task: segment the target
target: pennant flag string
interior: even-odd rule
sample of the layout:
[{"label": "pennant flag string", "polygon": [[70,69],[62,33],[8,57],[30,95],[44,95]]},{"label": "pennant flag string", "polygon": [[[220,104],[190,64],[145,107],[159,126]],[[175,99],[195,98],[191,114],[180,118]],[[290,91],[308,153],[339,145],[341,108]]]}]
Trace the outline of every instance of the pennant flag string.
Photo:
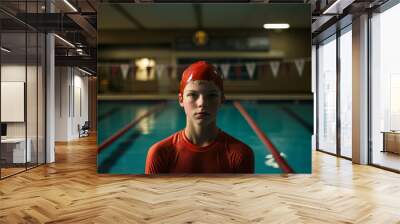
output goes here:
[{"label": "pennant flag string", "polygon": [[254,63],[246,63],[246,69],[249,75],[250,79],[253,79],[256,66],[256,64]]},{"label": "pennant flag string", "polygon": [[[228,79],[230,68],[234,68],[234,74],[238,80],[242,75],[242,68],[244,67],[250,79],[253,79],[255,74],[256,68],[258,68],[260,72],[267,73],[271,71],[274,78],[275,78],[279,75],[279,71],[283,69],[285,74],[289,72],[288,70],[292,62],[295,66],[298,76],[302,78],[306,62],[311,61],[311,58],[295,58],[293,59],[266,59],[263,61],[252,61],[241,63],[231,63],[227,62],[223,63],[211,63],[215,68],[221,72],[224,79]],[[175,72],[182,72],[191,64],[180,64],[176,65],[164,64],[157,64],[154,66],[149,66],[144,69],[146,69],[148,78],[150,78],[150,74],[154,71],[157,78],[161,79],[163,73],[167,72],[167,74],[170,79],[175,77]],[[111,74],[113,75],[122,74],[122,78],[126,80],[130,71],[134,78],[139,67],[133,64],[119,63],[115,63],[101,62],[98,66],[109,66],[111,69]],[[271,69],[269,71],[268,67]]]},{"label": "pennant flag string", "polygon": [[275,79],[278,75],[280,64],[280,62],[278,61],[273,61],[275,62],[270,62],[270,66],[272,71],[272,73]]},{"label": "pennant flag string", "polygon": [[[254,63],[256,65],[254,66],[268,65],[272,62],[276,61],[280,61],[281,65],[283,63],[301,63],[299,64],[309,61],[311,61],[311,58],[304,58],[284,59],[268,59],[268,58],[263,61],[259,61],[239,63],[231,63],[227,62],[221,63],[212,63],[213,66],[217,68],[221,66],[219,65],[225,64],[229,64],[231,68],[232,67],[241,66],[245,67],[246,65],[250,63]],[[170,66],[175,67],[181,66],[184,68],[188,67],[191,64],[181,64],[177,65],[163,64],[158,64],[155,66],[159,65],[163,65],[166,67]],[[100,61],[99,66],[104,66],[121,65],[121,63],[115,63],[101,62]]]},{"label": "pennant flag string", "polygon": [[130,65],[128,64],[121,64],[120,66],[123,78],[125,81],[127,78],[130,67]]},{"label": "pennant flag string", "polygon": [[230,66],[230,64],[222,64],[220,65],[224,78],[224,79],[228,79],[229,70]]},{"label": "pennant flag string", "polygon": [[303,73],[304,67],[305,62],[304,59],[298,59],[294,61],[297,71],[299,76],[301,77]]}]

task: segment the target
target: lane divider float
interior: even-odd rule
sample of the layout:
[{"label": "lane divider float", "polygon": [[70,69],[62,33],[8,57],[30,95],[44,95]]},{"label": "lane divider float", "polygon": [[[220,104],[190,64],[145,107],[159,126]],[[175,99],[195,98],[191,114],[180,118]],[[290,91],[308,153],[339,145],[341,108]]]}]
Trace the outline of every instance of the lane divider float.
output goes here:
[{"label": "lane divider float", "polygon": [[133,120],[131,122],[121,129],[116,133],[111,136],[98,146],[98,153],[107,147],[123,135],[130,129],[140,122],[142,120],[150,115],[159,111],[165,107],[167,105],[166,102],[164,102],[157,105],[150,109],[146,112]]},{"label": "lane divider float", "polygon": [[279,151],[261,129],[259,128],[254,120],[245,109],[238,101],[234,101],[233,103],[234,105],[245,119],[249,125],[253,130],[259,138],[261,141],[270,152],[281,169],[284,173],[295,173],[294,171],[283,157],[281,156]]}]

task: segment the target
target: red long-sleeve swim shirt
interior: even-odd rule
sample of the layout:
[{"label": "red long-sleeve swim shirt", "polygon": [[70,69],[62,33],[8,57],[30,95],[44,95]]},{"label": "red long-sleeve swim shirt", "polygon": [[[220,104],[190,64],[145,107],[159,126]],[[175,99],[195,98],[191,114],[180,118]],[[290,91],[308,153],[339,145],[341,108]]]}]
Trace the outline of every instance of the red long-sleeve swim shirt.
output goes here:
[{"label": "red long-sleeve swim shirt", "polygon": [[154,144],[148,151],[145,170],[145,174],[179,173],[254,173],[254,157],[253,152],[249,146],[224,132],[220,131],[217,137],[212,143],[207,146],[203,147],[198,146],[190,142],[185,135],[184,130],[181,130],[161,141]]}]

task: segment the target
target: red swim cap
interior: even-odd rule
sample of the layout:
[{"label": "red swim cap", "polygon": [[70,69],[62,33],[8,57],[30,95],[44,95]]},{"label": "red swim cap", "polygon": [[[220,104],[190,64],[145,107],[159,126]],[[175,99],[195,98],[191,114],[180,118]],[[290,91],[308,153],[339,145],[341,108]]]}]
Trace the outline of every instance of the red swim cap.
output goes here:
[{"label": "red swim cap", "polygon": [[208,63],[204,61],[199,61],[192,64],[187,68],[185,70],[182,75],[181,81],[180,83],[179,94],[183,94],[184,89],[187,84],[191,81],[198,80],[204,80],[213,82],[220,90],[223,98],[223,81],[220,74],[215,67]]}]

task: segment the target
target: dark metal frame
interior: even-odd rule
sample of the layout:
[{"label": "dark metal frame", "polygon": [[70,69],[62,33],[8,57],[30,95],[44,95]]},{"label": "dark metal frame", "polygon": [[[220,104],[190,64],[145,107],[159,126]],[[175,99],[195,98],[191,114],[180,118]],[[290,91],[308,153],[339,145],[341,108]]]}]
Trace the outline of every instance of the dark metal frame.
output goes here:
[{"label": "dark metal frame", "polygon": [[341,34],[341,30],[337,29],[336,32],[336,154],[341,157],[341,116],[340,111],[341,107],[340,106],[341,101],[340,92],[341,71],[340,58],[340,45],[341,43],[340,38]]},{"label": "dark metal frame", "polygon": [[[44,124],[45,122],[44,129],[44,137],[43,135],[44,141],[44,154],[45,152],[44,159],[44,163],[42,164],[46,164],[47,162],[47,105],[47,79],[48,75],[47,62],[47,41],[48,33],[46,32],[44,32],[44,54],[45,52],[44,59],[44,75],[45,73],[44,80],[44,90],[45,88],[44,97],[44,115],[45,113],[44,120]],[[48,13],[48,0],[45,0],[45,12]]]},{"label": "dark metal frame", "polygon": [[[0,124],[2,123],[1,120],[1,79],[2,75],[1,70],[2,65],[1,64],[2,58],[2,54],[0,49]],[[1,159],[2,147],[0,143],[0,180],[2,176],[1,169],[2,171],[1,166]],[[0,48],[2,45],[2,32],[0,32]],[[2,23],[0,23],[0,31],[2,27]]]},{"label": "dark metal frame", "polygon": [[316,125],[315,138],[316,150],[319,151],[319,128],[319,74],[319,62],[318,64],[319,58],[319,44],[317,44],[316,47],[316,51],[315,53],[316,57],[315,61],[316,65],[315,69],[315,97],[316,95],[315,103],[316,105],[315,114],[316,112],[315,117]]},{"label": "dark metal frame", "polygon": [[[28,74],[27,76],[28,70],[28,27],[26,22],[25,24],[25,79],[24,92],[25,90],[24,97],[24,111],[25,131],[25,170],[27,170],[27,157],[28,159],[27,150],[28,146],[27,135],[28,130],[27,111],[27,88]],[[27,21],[27,1],[25,1],[25,21]]]},{"label": "dark metal frame", "polygon": [[[40,166],[47,163],[47,110],[46,112],[47,106],[47,38],[46,40],[47,33],[44,33],[44,42],[41,43],[44,44],[44,56],[43,54],[44,62],[44,67],[43,71],[42,76],[44,75],[42,82],[44,81],[44,108],[44,122],[44,134],[43,138],[44,142],[44,155],[42,155],[44,159],[43,163],[39,163],[39,105],[39,68],[38,70],[39,62],[39,32],[41,32],[25,23],[25,72],[24,95],[24,106],[25,134],[25,169],[11,174],[3,177],[0,169],[0,180],[2,180],[26,171]],[[28,79],[27,76],[28,70],[27,66],[28,62],[28,29],[32,30],[36,32],[36,96],[37,103],[36,112],[36,141],[37,145],[36,150],[36,164],[28,168],[27,156],[28,139],[27,120],[27,83]],[[27,11],[27,0],[25,0],[25,11]],[[37,5],[36,6],[37,12],[39,8],[38,6],[39,0],[36,0]],[[3,10],[0,10],[12,17],[14,17]],[[2,59],[0,53],[0,68]],[[0,32],[0,44],[1,40],[2,32]],[[1,143],[0,145],[0,157],[1,155]],[[0,71],[0,82],[1,80],[1,69]],[[47,12],[47,6],[46,9]]]},{"label": "dark metal frame", "polygon": [[369,164],[373,165],[372,160],[373,155],[371,154],[373,153],[372,148],[372,105],[372,99],[371,95],[372,91],[372,82],[371,84],[372,76],[372,67],[371,63],[372,49],[372,45],[371,38],[372,40],[371,24],[372,14],[370,11],[368,14],[368,32],[367,39],[368,43],[367,44],[368,48],[367,59],[368,66],[367,73],[368,71],[367,78],[367,82],[368,86],[367,93],[368,94],[367,98],[367,105],[368,109],[367,114],[367,118],[368,122],[367,127],[368,138],[367,136],[368,142],[368,152],[367,159],[368,164]]},{"label": "dark metal frame", "polygon": [[[39,34],[40,33],[36,32],[36,47],[37,45],[36,52],[36,65],[37,63],[36,70],[36,95],[37,105],[39,105],[39,68],[38,70],[39,62]],[[37,106],[36,109],[36,142],[37,146],[36,161],[36,166],[38,166],[39,162],[39,136],[38,138],[39,132],[39,106]],[[36,10],[37,12],[39,11],[38,2],[38,0],[36,6]]]}]

